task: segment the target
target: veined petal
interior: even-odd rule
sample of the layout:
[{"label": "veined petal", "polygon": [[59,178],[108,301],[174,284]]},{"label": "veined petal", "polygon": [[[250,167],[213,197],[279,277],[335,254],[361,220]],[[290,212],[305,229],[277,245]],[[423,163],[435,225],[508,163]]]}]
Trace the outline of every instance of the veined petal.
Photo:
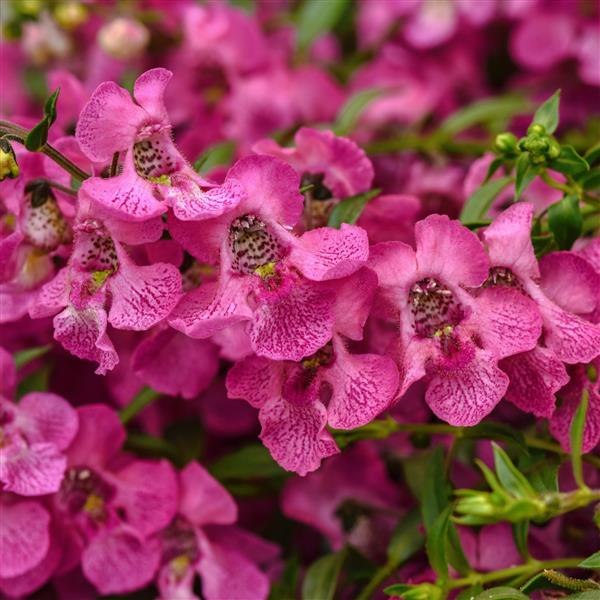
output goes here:
[{"label": "veined petal", "polygon": [[283,372],[280,364],[262,357],[252,355],[238,362],[228,371],[226,379],[227,393],[230,398],[242,399],[248,402],[254,407],[259,408],[269,400],[280,397],[283,380]]}]

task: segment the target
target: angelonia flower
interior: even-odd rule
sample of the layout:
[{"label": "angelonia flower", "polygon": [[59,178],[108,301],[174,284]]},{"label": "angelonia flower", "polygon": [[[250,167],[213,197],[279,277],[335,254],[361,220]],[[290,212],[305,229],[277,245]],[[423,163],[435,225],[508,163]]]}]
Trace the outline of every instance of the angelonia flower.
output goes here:
[{"label": "angelonia flower", "polygon": [[598,96],[600,81],[600,4],[591,0],[368,0],[326,3],[309,0],[139,0],[128,2],[14,0],[2,11],[0,141],[0,597],[10,599],[154,598],[158,600],[259,600],[304,597],[440,600],[494,594],[498,596],[597,594],[597,527],[600,523],[600,284]]}]

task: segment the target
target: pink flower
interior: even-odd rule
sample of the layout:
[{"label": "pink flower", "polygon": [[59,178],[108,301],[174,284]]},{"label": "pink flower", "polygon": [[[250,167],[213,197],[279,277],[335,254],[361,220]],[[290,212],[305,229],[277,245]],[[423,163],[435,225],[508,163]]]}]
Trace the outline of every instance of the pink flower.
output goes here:
[{"label": "pink flower", "polygon": [[534,206],[528,203],[516,203],[498,216],[482,235],[490,258],[491,269],[485,286],[492,289],[511,288],[536,303],[543,325],[543,341],[529,351],[503,360],[501,366],[509,375],[511,381],[506,397],[523,410],[548,417],[553,414],[555,402],[554,394],[569,380],[563,364],[587,363],[600,353],[600,328],[579,315],[588,315],[595,309],[600,288],[598,276],[588,262],[572,253],[554,253],[543,258],[538,267],[530,236]]},{"label": "pink flower", "polygon": [[65,259],[72,236],[70,219],[72,207],[67,197],[51,188],[44,182],[47,172],[41,156],[23,151],[17,151],[20,173],[18,178],[4,182],[0,211],[2,218],[0,225],[0,322],[14,321],[25,315],[33,304],[40,287],[55,275],[55,260]]},{"label": "pink flower", "polygon": [[62,524],[61,528],[69,538],[61,570],[66,571],[81,563],[86,578],[93,583],[101,594],[124,593],[144,586],[153,579],[160,560],[160,545],[153,535],[169,523],[176,511],[178,497],[176,475],[171,465],[166,461],[155,462],[133,458],[120,452],[125,439],[125,431],[116,413],[104,405],[88,405],[77,410],[80,424],[78,433],[68,452],[68,468],[59,492],[54,498],[54,505]]},{"label": "pink flower", "polygon": [[51,577],[59,562],[61,553],[51,522],[51,516],[42,501],[24,500],[10,494],[3,493],[0,497],[0,546],[2,550],[2,559],[0,563],[0,592],[10,598],[23,598],[40,587]]},{"label": "pink flower", "polygon": [[195,573],[202,577],[202,594],[208,600],[219,600],[223,598],[234,598],[242,600],[265,600],[269,592],[269,581],[262,569],[277,557],[279,550],[276,546],[233,526],[237,518],[237,508],[234,501],[225,489],[198,463],[192,462],[179,473],[180,500],[177,514],[166,528],[158,534],[161,548],[161,565],[158,577],[158,586],[163,600],[186,600],[197,599],[192,590]]},{"label": "pink flower", "polygon": [[[12,392],[10,384],[0,397],[0,480],[3,484],[3,490],[26,496],[38,496],[58,491],[66,466],[65,449],[69,446],[77,431],[77,414],[63,398],[51,393],[35,392],[27,394],[16,403],[3,395]],[[2,380],[7,383],[15,380],[15,368],[11,357],[4,349],[0,348],[0,357]]]},{"label": "pink flower", "polygon": [[307,229],[325,225],[332,208],[340,199],[366,191],[371,188],[374,173],[372,165],[364,151],[348,138],[336,136],[332,131],[324,131],[302,127],[294,136],[295,148],[280,147],[273,139],[265,139],[258,142],[253,146],[254,152],[278,157],[292,166],[301,177],[301,186],[313,184],[313,188],[304,193],[305,201],[305,217]]},{"label": "pink flower", "polygon": [[461,544],[470,565],[478,571],[489,572],[503,569],[520,564],[522,560],[516,547],[511,527],[507,522],[483,526],[476,534],[472,527],[457,527]]},{"label": "pink flower", "polygon": [[287,481],[281,496],[281,510],[286,516],[311,526],[325,536],[333,549],[338,550],[346,543],[352,544],[370,556],[381,551],[382,543],[390,534],[398,519],[399,514],[409,502],[408,496],[392,483],[387,474],[385,465],[372,444],[361,443],[348,449],[325,463],[322,469],[303,478],[294,477]]},{"label": "pink flower", "polygon": [[204,219],[217,216],[234,207],[240,200],[241,189],[231,182],[225,187],[218,187],[200,178],[193,170],[176,148],[171,138],[171,127],[163,101],[164,90],[172,75],[170,71],[159,68],[144,72],[134,84],[134,101],[128,92],[113,82],[102,83],[95,91],[81,113],[76,132],[77,140],[90,160],[98,162],[110,161],[115,153],[119,153],[123,169],[122,174],[105,179],[94,177],[83,182],[82,190],[116,216],[133,221],[143,221],[160,215],[172,207],[176,217],[185,220]]},{"label": "pink flower", "polygon": [[430,407],[437,416],[453,425],[474,425],[490,412],[503,396],[508,386],[508,376],[497,367],[500,359],[532,348],[537,342],[541,329],[540,316],[533,301],[513,290],[482,289],[476,299],[464,288],[479,288],[488,278],[489,263],[483,247],[475,235],[457,222],[440,215],[433,215],[415,225],[416,250],[399,242],[382,243],[373,247],[371,263],[376,270],[384,293],[393,308],[400,331],[399,361],[402,379],[401,394],[414,382],[426,376],[429,380],[425,398]]},{"label": "pink flower", "polygon": [[376,286],[376,277],[369,269],[363,269],[353,276],[338,291],[338,316],[332,340],[312,355],[297,362],[274,362],[258,356],[251,356],[237,363],[229,372],[227,378],[228,395],[233,398],[242,398],[258,409],[262,427],[261,440],[282,467],[303,475],[318,468],[322,459],[339,451],[325,425],[341,429],[352,429],[368,423],[387,407],[395,396],[398,386],[398,372],[392,360],[388,357],[371,354],[351,354],[347,349],[343,334],[348,327],[348,311],[351,306],[358,331],[352,337],[358,337],[368,313]]},{"label": "pink flower", "polygon": [[175,266],[159,262],[146,266],[136,266],[119,240],[137,243],[154,239],[162,230],[162,222],[149,221],[142,226],[113,221],[103,222],[94,217],[94,213],[81,209],[75,231],[73,252],[67,265],[41,291],[36,304],[29,312],[35,318],[54,315],[54,338],[75,356],[100,363],[96,372],[104,374],[118,363],[118,356],[106,331],[108,323],[118,329],[142,331],[150,328],[168,315],[179,300],[181,287],[181,275]]},{"label": "pink flower", "polygon": [[194,338],[206,338],[228,326],[245,321],[253,349],[257,354],[276,360],[298,360],[317,351],[331,339],[334,319],[334,303],[337,280],[353,273],[365,263],[368,255],[368,240],[365,232],[358,227],[345,225],[339,230],[323,228],[313,230],[296,239],[289,231],[301,216],[303,206],[302,197],[298,192],[298,177],[291,167],[274,158],[254,156],[239,161],[229,172],[226,181],[233,180],[245,190],[244,200],[233,210],[219,218],[192,224],[171,221],[170,228],[171,235],[199,260],[220,265],[219,280],[201,285],[183,298],[169,319],[171,326]]}]

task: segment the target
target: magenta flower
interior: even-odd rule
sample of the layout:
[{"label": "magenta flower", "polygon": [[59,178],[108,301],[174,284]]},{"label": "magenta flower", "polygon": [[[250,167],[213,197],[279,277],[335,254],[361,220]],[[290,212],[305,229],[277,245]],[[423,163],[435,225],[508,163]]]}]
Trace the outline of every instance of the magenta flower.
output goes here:
[{"label": "magenta flower", "polygon": [[198,463],[192,462],[179,473],[180,497],[178,513],[166,528],[158,534],[161,548],[161,565],[158,577],[158,585],[162,600],[186,600],[197,599],[192,590],[195,573],[199,574],[202,579],[202,594],[208,600],[219,600],[225,598],[234,598],[242,600],[265,600],[269,592],[269,579],[260,567],[269,565],[277,556],[280,550],[276,546],[232,525],[237,519],[237,507],[229,493]]},{"label": "magenta flower", "polygon": [[205,338],[228,326],[245,321],[253,349],[257,354],[276,360],[299,360],[317,351],[331,339],[334,319],[334,303],[337,280],[353,273],[365,263],[368,256],[368,240],[365,232],[357,227],[344,224],[340,230],[324,228],[309,231],[298,239],[288,231],[300,218],[303,206],[302,197],[298,192],[298,177],[291,167],[274,158],[255,156],[241,160],[230,170],[227,179],[237,181],[245,190],[244,200],[233,210],[218,218],[192,224],[173,221],[170,225],[170,234],[199,260],[220,265],[219,281],[204,284],[187,294],[172,313],[169,322],[175,328],[192,337]]},{"label": "magenta flower", "polygon": [[8,398],[14,393],[15,369],[11,356],[0,347],[0,372],[3,382],[3,389],[0,398],[0,478],[5,492],[12,492],[25,496],[38,496],[58,491],[66,466],[65,449],[69,446],[76,433],[78,425],[76,412],[64,399],[52,393],[40,392],[32,392],[26,395],[17,403]]},{"label": "magenta flower", "polygon": [[352,429],[368,423],[386,408],[394,398],[398,387],[398,372],[391,358],[374,354],[351,354],[347,349],[343,334],[348,328],[347,308],[352,306],[353,314],[358,330],[352,337],[360,337],[363,324],[367,317],[376,286],[376,276],[367,268],[352,276],[338,292],[338,316],[332,340],[313,354],[297,362],[275,362],[259,356],[251,356],[235,364],[227,376],[228,396],[244,399],[259,410],[259,419],[262,426],[261,439],[276,461],[284,468],[303,475],[318,468],[322,459],[340,451],[325,426],[342,429]]},{"label": "magenta flower", "polygon": [[43,180],[47,175],[41,155],[17,151],[20,170],[19,178],[3,182],[3,192],[0,208],[1,219],[0,224],[0,322],[15,321],[25,315],[33,304],[40,287],[54,276],[56,271],[55,260],[61,260],[66,257],[72,237],[70,219],[72,208],[65,196],[49,187]]},{"label": "magenta flower", "polygon": [[490,412],[503,396],[508,386],[508,377],[498,366],[499,359],[533,348],[539,338],[541,327],[540,317],[535,305],[531,300],[513,290],[501,289],[482,289],[476,299],[464,288],[479,288],[488,278],[489,263],[483,247],[475,235],[457,222],[440,215],[433,215],[415,224],[416,250],[399,242],[387,242],[373,246],[371,263],[376,270],[384,293],[395,311],[400,333],[399,363],[402,378],[401,393],[412,383],[426,376],[429,380],[425,398],[430,407],[437,416],[453,425],[474,425]]},{"label": "magenta flower", "polygon": [[128,92],[113,82],[102,83],[95,91],[81,113],[76,132],[77,140],[90,160],[97,162],[110,161],[115,153],[121,154],[123,170],[121,174],[105,179],[94,177],[85,181],[81,188],[94,200],[120,218],[135,221],[143,221],[162,214],[171,206],[177,218],[185,220],[205,219],[218,216],[237,205],[241,198],[241,189],[231,181],[224,187],[218,187],[200,178],[175,147],[171,137],[171,127],[163,101],[164,90],[171,77],[171,72],[161,68],[146,71],[135,82],[133,100]]},{"label": "magenta flower", "polygon": [[0,591],[6,598],[21,598],[26,597],[45,583],[51,577],[58,565],[62,551],[52,525],[50,513],[41,501],[21,499],[11,494],[3,493],[0,497],[0,548],[2,548],[2,559],[0,563]]},{"label": "magenta flower", "polygon": [[295,477],[288,480],[281,495],[281,510],[286,516],[311,526],[325,536],[334,550],[338,550],[347,542],[357,547],[368,556],[380,553],[383,540],[388,539],[399,515],[410,502],[408,495],[390,480],[385,464],[371,443],[360,443],[346,450],[341,454],[326,462],[318,472],[311,473],[304,478]]},{"label": "magenta flower", "polygon": [[108,323],[118,329],[142,331],[150,328],[168,315],[179,300],[181,287],[181,277],[177,268],[171,264],[157,263],[146,266],[136,266],[119,240],[142,242],[146,236],[155,240],[154,222],[149,221],[150,227],[131,226],[125,222],[111,222],[111,230],[91,212],[80,211],[80,216],[76,225],[73,252],[67,265],[41,291],[36,304],[29,312],[35,318],[54,315],[54,337],[69,351],[80,358],[99,362],[97,372],[104,374],[118,363],[118,356],[106,331]]},{"label": "magenta flower", "polygon": [[539,266],[530,239],[533,211],[533,204],[517,203],[499,215],[483,234],[492,267],[484,287],[495,289],[511,288],[536,303],[543,325],[543,341],[529,351],[503,360],[501,366],[509,375],[511,381],[506,397],[521,409],[539,416],[552,416],[555,404],[555,393],[569,380],[563,364],[587,363],[600,353],[600,327],[584,318],[595,310],[600,286],[598,275],[586,260],[572,253],[554,253],[543,258]]},{"label": "magenta flower", "polygon": [[124,593],[146,585],[153,579],[160,560],[160,545],[153,535],[167,525],[175,515],[178,497],[176,476],[173,467],[166,461],[155,462],[136,459],[119,452],[125,440],[125,431],[116,413],[104,405],[89,405],[76,410],[79,417],[79,431],[68,452],[68,468],[59,492],[54,496],[54,505],[62,524],[61,528],[69,538],[63,558],[63,571],[69,570],[81,563],[86,578],[93,583],[101,594]]},{"label": "magenta flower", "polygon": [[332,131],[323,131],[304,127],[299,129],[294,138],[296,148],[286,148],[279,146],[273,139],[264,139],[253,145],[254,152],[278,157],[292,166],[301,177],[301,186],[312,184],[313,188],[304,193],[306,229],[326,225],[328,217],[333,207],[340,199],[369,190],[374,176],[373,167],[363,150],[348,138],[336,136]]}]

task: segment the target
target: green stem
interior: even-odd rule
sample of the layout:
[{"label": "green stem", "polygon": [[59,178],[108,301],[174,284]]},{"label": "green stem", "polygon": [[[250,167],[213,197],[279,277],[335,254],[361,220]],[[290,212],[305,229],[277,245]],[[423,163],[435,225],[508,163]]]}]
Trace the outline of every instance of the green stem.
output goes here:
[{"label": "green stem", "polygon": [[[83,181],[91,176],[80,168],[47,142],[39,151],[43,153],[55,162],[71,175],[81,181]],[[14,123],[8,121],[0,120],[0,136],[5,133],[13,140],[18,142],[24,146],[25,140],[30,131]]]},{"label": "green stem", "polygon": [[545,169],[540,174],[540,178],[548,185],[566,194],[575,194],[580,195],[577,190],[568,185],[562,183],[556,180],[549,175]]},{"label": "green stem", "polygon": [[160,396],[160,394],[148,387],[144,387],[129,404],[120,411],[120,418],[122,423],[126,424]]},{"label": "green stem", "polygon": [[365,151],[369,154],[380,154],[408,150],[432,154],[442,151],[450,154],[459,155],[469,155],[480,156],[488,150],[488,145],[477,140],[454,140],[443,138],[438,134],[422,135],[407,133],[400,136],[383,140],[379,140],[365,145]]},{"label": "green stem", "polygon": [[484,574],[478,573],[474,573],[466,577],[452,580],[448,582],[447,589],[451,590],[456,588],[469,587],[478,583],[483,585],[527,574],[534,574],[544,569],[572,568],[576,567],[586,558],[568,558],[546,561],[541,561],[533,560],[525,564]]},{"label": "green stem", "polygon": [[378,590],[381,584],[392,575],[399,565],[394,561],[387,561],[382,567],[377,570],[371,579],[354,600],[369,600]]},{"label": "green stem", "polygon": [[37,182],[44,183],[51,188],[56,189],[62,192],[72,196],[77,197],[77,191],[71,188],[62,185],[62,184],[49,180],[45,178],[41,178],[34,180]]}]

